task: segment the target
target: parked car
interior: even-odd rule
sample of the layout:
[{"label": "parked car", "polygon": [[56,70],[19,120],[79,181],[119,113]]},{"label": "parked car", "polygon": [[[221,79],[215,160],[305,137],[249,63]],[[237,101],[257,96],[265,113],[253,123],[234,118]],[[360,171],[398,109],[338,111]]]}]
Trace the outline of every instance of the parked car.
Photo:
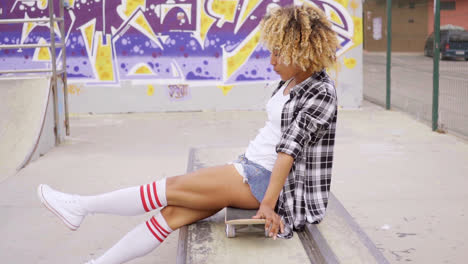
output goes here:
[{"label": "parked car", "polygon": [[[455,59],[458,58],[462,58],[468,61],[468,31],[464,30],[465,29],[458,27],[453,26],[449,27],[441,27],[440,34],[440,59],[442,60],[451,58]],[[424,55],[427,56],[432,57],[434,52],[433,50],[434,36],[433,32],[427,39],[425,43],[424,51]]]}]

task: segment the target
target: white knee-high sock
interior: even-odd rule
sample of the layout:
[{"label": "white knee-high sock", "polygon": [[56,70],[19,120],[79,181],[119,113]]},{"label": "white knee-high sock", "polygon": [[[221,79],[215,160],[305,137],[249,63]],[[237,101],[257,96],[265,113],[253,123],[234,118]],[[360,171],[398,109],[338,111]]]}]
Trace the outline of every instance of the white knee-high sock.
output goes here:
[{"label": "white knee-high sock", "polygon": [[167,205],[166,192],[166,178],[165,178],[158,181],[144,185],[131,187],[115,191],[94,196],[81,196],[80,198],[83,209],[88,213],[99,213],[131,216],[140,214],[163,207]]},{"label": "white knee-high sock", "polygon": [[163,216],[159,213],[146,222],[139,225],[128,233],[110,249],[97,259],[91,262],[94,264],[120,264],[139,257],[146,255],[158,247],[173,230],[168,225]]}]

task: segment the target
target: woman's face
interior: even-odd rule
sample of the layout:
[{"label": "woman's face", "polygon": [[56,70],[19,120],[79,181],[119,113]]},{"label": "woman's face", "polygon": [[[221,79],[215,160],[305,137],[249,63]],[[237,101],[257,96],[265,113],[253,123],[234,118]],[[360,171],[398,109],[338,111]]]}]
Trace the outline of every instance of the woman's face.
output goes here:
[{"label": "woman's face", "polygon": [[282,81],[283,80],[284,81],[288,80],[302,72],[300,68],[292,63],[288,65],[285,65],[280,58],[281,54],[279,49],[275,49],[271,52],[270,63],[273,67],[275,72],[280,75]]}]

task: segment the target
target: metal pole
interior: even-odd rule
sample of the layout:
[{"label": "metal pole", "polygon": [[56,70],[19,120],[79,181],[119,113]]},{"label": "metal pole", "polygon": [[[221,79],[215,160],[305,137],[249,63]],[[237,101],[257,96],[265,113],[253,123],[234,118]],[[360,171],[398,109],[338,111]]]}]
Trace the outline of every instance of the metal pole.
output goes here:
[{"label": "metal pole", "polygon": [[54,7],[53,0],[48,0],[49,8],[49,14],[50,32],[51,54],[52,72],[51,81],[53,90],[54,98],[54,106],[55,128],[55,141],[56,145],[60,144],[59,134],[59,117],[58,108],[57,79],[56,56],[55,30],[54,28],[55,24],[54,11]]},{"label": "metal pole", "polygon": [[440,0],[434,0],[434,42],[433,71],[433,96],[432,119],[432,130],[435,131],[438,129],[438,123],[439,101],[439,71],[440,49]]},{"label": "metal pole", "polygon": [[0,24],[8,24],[21,23],[25,23],[29,22],[33,23],[34,22],[38,23],[42,22],[45,23],[49,22],[49,19],[47,18],[30,18],[28,19],[0,19]]},{"label": "metal pole", "polygon": [[[64,69],[63,76],[63,81],[64,97],[65,119],[65,123],[66,135],[69,136],[70,134],[69,118],[68,97],[68,84],[66,68],[66,44],[65,25],[64,8],[64,4],[62,0],[59,0],[60,4],[60,17],[61,21],[59,22],[61,34],[61,43],[63,43],[63,46],[61,50],[62,60],[62,69]],[[69,0],[65,0],[63,1],[67,1]]]},{"label": "metal pole", "polygon": [[50,73],[53,71],[50,69],[23,69],[21,70],[12,70],[0,71],[0,74],[5,74],[22,73]]},{"label": "metal pole", "polygon": [[[2,44],[1,46],[0,44],[0,49],[19,49],[36,48],[52,48],[52,44],[14,44],[10,45]],[[55,44],[55,47],[61,47],[64,45],[61,43],[57,44]]]},{"label": "metal pole", "polygon": [[392,0],[387,0],[387,8],[386,6],[387,12],[387,54],[386,75],[386,109],[390,111],[391,105],[391,56],[392,44],[391,46],[392,40]]}]

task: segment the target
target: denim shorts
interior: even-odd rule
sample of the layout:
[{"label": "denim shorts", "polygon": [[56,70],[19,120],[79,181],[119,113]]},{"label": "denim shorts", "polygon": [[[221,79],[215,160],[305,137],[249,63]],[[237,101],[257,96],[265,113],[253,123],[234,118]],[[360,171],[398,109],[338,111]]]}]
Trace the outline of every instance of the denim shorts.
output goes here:
[{"label": "denim shorts", "polygon": [[244,179],[244,183],[250,184],[249,185],[252,193],[257,200],[261,203],[265,195],[268,186],[270,181],[271,172],[260,165],[247,159],[244,154],[241,154],[236,161],[231,162],[235,167],[238,172]]}]

